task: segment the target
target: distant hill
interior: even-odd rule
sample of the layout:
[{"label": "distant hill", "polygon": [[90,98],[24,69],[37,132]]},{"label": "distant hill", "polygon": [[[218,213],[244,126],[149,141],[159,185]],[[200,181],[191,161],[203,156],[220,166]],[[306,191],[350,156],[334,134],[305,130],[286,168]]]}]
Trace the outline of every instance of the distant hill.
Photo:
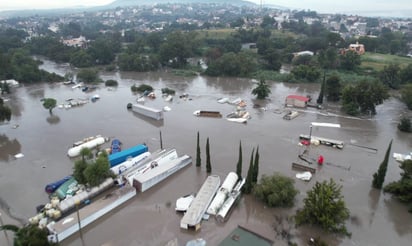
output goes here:
[{"label": "distant hill", "polygon": [[240,0],[117,0],[107,5],[103,6],[101,6],[106,8],[108,7],[110,8],[131,6],[144,5],[164,4],[169,3],[180,3],[184,4],[193,3],[217,3],[221,4],[242,5],[255,6],[257,5],[253,3],[248,1]]}]

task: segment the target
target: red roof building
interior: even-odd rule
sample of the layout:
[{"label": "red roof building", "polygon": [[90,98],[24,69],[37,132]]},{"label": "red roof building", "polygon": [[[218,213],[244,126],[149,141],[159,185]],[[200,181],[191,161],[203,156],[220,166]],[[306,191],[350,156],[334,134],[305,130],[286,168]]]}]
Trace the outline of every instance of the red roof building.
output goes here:
[{"label": "red roof building", "polygon": [[309,102],[309,98],[304,96],[296,95],[288,95],[286,98],[285,102],[285,106],[298,107],[302,107],[300,108],[306,107],[308,102]]}]

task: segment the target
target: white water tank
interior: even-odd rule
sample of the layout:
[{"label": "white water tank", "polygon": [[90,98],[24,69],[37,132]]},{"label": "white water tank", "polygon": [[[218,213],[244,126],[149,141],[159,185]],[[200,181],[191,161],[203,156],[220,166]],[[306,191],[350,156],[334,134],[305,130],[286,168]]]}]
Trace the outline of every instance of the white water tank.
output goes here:
[{"label": "white water tank", "polygon": [[238,175],[234,172],[230,172],[227,176],[223,183],[222,182],[221,188],[224,188],[227,192],[231,192],[233,188],[238,180]]},{"label": "white water tank", "polygon": [[67,153],[69,157],[74,157],[78,156],[83,148],[93,149],[94,148],[105,143],[105,138],[103,137],[98,137],[94,139],[86,142],[77,146],[70,148]]},{"label": "white water tank", "polygon": [[215,196],[210,205],[207,211],[208,214],[215,215],[217,214],[219,210],[222,206],[226,199],[229,193],[230,193],[237,182],[238,178],[237,174],[233,172],[230,172],[227,176],[226,178],[217,192],[216,196]]}]

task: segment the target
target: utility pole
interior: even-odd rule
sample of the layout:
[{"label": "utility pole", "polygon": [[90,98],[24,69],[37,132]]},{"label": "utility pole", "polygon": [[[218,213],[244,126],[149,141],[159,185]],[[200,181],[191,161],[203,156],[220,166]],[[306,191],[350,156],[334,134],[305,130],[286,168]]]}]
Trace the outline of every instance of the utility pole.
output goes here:
[{"label": "utility pole", "polygon": [[79,207],[80,201],[78,200],[75,201],[77,216],[78,224],[80,236],[81,242],[82,240],[82,245],[84,246],[83,234],[82,233],[81,224],[79,212]]}]

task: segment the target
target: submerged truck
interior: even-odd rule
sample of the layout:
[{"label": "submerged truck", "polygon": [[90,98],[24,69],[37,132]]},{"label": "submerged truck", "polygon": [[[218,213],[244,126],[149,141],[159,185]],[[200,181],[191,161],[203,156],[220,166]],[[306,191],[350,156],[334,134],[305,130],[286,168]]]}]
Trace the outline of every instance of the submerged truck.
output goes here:
[{"label": "submerged truck", "polygon": [[163,120],[163,111],[161,110],[149,107],[139,104],[133,104],[132,106],[132,110],[137,113],[145,116],[148,117],[152,118],[156,120]]},{"label": "submerged truck", "polygon": [[121,163],[125,162],[127,159],[135,157],[148,151],[148,147],[144,144],[140,144],[135,146],[121,151],[113,154],[109,155],[108,159],[109,159],[110,166],[111,168],[120,164]]}]

